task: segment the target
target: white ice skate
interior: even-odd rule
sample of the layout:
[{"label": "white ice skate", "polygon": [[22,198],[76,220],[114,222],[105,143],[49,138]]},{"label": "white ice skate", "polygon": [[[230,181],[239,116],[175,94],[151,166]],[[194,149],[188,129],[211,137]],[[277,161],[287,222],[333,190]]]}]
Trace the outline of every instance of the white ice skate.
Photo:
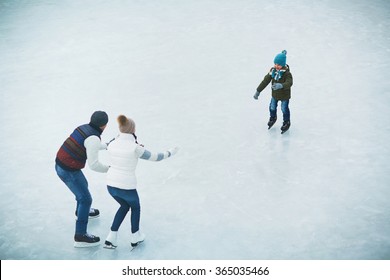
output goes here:
[{"label": "white ice skate", "polygon": [[131,250],[135,248],[137,246],[142,242],[144,241],[145,237],[145,235],[139,231],[136,232],[131,235]]},{"label": "white ice skate", "polygon": [[117,246],[117,231],[110,231],[105,241],[104,248],[109,249],[115,249]]}]

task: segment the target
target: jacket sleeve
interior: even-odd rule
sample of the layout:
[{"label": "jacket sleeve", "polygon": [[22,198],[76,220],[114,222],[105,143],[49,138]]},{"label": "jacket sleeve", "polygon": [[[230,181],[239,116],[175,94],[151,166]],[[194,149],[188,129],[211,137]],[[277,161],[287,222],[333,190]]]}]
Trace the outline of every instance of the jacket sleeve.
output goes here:
[{"label": "jacket sleeve", "polygon": [[106,144],[102,144],[100,140],[97,136],[91,136],[86,139],[85,140],[84,145],[86,149],[88,166],[93,170],[97,172],[105,173],[108,171],[109,167],[103,164],[99,161],[99,151],[102,150],[106,149],[107,145]]},{"label": "jacket sleeve", "polygon": [[264,78],[263,80],[257,88],[257,91],[260,92],[265,89],[267,85],[271,82],[272,78],[270,74],[267,74]]},{"label": "jacket sleeve", "polygon": [[168,151],[163,152],[155,153],[149,151],[143,147],[139,145],[138,145],[136,149],[136,153],[140,159],[148,160],[153,161],[160,161],[167,158],[171,156],[171,153]]},{"label": "jacket sleeve", "polygon": [[291,88],[291,87],[293,84],[293,79],[292,74],[288,71],[286,74],[285,82],[281,83],[283,84],[283,89],[287,89]]}]

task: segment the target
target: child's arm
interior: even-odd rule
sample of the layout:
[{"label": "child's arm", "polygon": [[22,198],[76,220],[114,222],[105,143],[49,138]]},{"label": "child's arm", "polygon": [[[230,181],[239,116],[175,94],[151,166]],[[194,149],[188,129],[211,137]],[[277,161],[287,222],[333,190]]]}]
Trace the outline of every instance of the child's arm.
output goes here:
[{"label": "child's arm", "polygon": [[286,79],[284,83],[281,84],[283,84],[283,88],[286,89],[292,88],[291,87],[293,84],[293,78],[291,73],[289,72],[287,72],[286,75]]},{"label": "child's arm", "polygon": [[272,78],[270,74],[267,74],[257,88],[257,92],[259,92],[259,93],[266,88],[269,83],[271,82]]}]

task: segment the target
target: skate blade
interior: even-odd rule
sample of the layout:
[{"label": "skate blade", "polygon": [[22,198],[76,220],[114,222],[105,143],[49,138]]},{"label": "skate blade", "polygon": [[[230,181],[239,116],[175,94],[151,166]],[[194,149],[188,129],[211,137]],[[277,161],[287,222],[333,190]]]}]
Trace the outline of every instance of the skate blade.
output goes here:
[{"label": "skate blade", "polygon": [[100,217],[100,215],[96,215],[98,216],[89,216],[89,220],[92,220]]},{"label": "skate blade", "polygon": [[273,123],[271,126],[268,126],[268,130],[272,128],[274,125]]},{"label": "skate blade", "polygon": [[130,247],[131,251],[135,248],[141,243],[144,242],[142,241],[144,240],[140,241],[136,243],[131,243],[131,247],[130,245],[131,249]]},{"label": "skate blade", "polygon": [[107,249],[114,249],[118,246],[117,245],[113,245],[111,242],[106,240],[103,247]]},{"label": "skate blade", "polygon": [[[88,218],[89,220],[93,220],[98,218],[101,216],[99,215],[95,216],[89,216]],[[77,215],[75,218],[75,221],[77,221],[78,217],[77,219]]]},{"label": "skate blade", "polygon": [[77,248],[85,248],[98,246],[100,245],[100,241],[98,242],[91,243],[83,242],[74,242],[74,247]]}]

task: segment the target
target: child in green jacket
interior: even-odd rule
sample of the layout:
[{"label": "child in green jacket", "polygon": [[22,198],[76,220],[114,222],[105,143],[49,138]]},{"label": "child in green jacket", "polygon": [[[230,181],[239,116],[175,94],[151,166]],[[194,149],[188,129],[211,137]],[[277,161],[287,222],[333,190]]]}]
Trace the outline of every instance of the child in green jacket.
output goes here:
[{"label": "child in green jacket", "polygon": [[277,54],[274,60],[274,66],[270,70],[258,87],[254,96],[254,99],[258,99],[261,91],[272,81],[272,96],[271,101],[269,106],[270,114],[270,119],[268,123],[268,130],[273,126],[277,119],[277,105],[280,100],[281,102],[281,108],[283,115],[283,124],[281,128],[282,132],[283,133],[289,129],[290,125],[290,118],[289,101],[291,97],[291,91],[290,89],[293,84],[293,78],[288,65],[286,63],[286,57],[287,51],[283,50],[281,53]]}]

